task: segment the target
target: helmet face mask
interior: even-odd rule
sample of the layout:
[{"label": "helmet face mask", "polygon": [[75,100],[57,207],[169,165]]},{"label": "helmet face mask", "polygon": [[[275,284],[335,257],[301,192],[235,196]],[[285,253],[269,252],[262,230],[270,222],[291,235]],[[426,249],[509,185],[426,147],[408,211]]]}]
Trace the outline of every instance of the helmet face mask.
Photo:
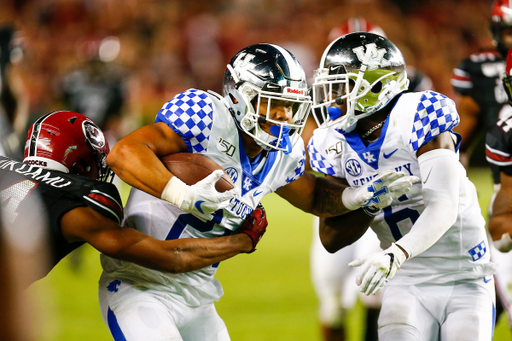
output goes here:
[{"label": "helmet face mask", "polygon": [[[230,110],[239,128],[254,139],[256,143],[266,150],[279,150],[287,153],[291,151],[291,147],[298,141],[306,122],[306,118],[310,111],[311,102],[307,87],[305,72],[296,59],[290,52],[278,46],[269,44],[257,44],[245,48],[234,56],[226,68],[223,90],[223,94],[231,109]],[[269,135],[260,124],[268,123],[278,127],[270,129]],[[275,118],[276,112],[285,112],[287,119]]]},{"label": "helmet face mask", "polygon": [[107,141],[101,129],[91,120],[85,116],[77,113],[66,111],[57,111],[40,117],[30,128],[28,132],[24,155],[24,163],[73,174],[80,175],[103,181],[112,182],[113,174],[106,162],[106,157],[110,149]]},{"label": "helmet face mask", "polygon": [[[313,107],[318,124],[326,126],[336,124],[347,133],[355,128],[357,121],[372,114],[381,109],[398,94],[406,90],[409,82],[405,68],[405,62],[399,50],[388,40],[380,35],[364,32],[358,32],[343,36],[332,42],[324,52],[319,69],[315,71],[315,75],[313,87]],[[346,112],[336,114],[335,105],[346,101]],[[333,91],[338,97],[333,96]]]}]

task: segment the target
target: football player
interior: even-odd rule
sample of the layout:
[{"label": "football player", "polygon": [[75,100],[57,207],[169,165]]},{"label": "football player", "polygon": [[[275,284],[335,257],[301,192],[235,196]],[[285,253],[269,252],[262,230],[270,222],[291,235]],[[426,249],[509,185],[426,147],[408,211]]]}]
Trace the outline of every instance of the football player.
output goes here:
[{"label": "football player", "polygon": [[[161,241],[129,228],[120,226],[124,214],[120,196],[115,186],[108,182],[113,175],[105,160],[110,148],[102,132],[94,122],[85,116],[74,112],[59,111],[44,115],[33,124],[28,132],[23,163],[0,155],[0,174],[2,181],[0,192],[1,202],[6,204],[4,219],[16,226],[19,221],[25,222],[22,226],[30,226],[27,220],[33,221],[35,226],[47,216],[48,236],[51,254],[51,261],[35,280],[44,276],[63,258],[84,243],[88,243],[105,255],[162,271],[176,273],[194,270],[231,257],[242,252],[250,252],[265,230],[266,222],[263,209],[259,209],[239,230],[246,233],[214,239],[202,239]],[[30,198],[35,189],[39,192],[44,208],[39,215],[30,205]],[[21,174],[24,180],[18,179]]]},{"label": "football player", "polygon": [[[107,158],[108,163],[122,179],[137,189],[133,189],[127,202],[125,224],[160,239],[173,239],[222,236],[236,232],[238,226],[257,206],[263,196],[275,192],[297,207],[316,214],[330,215],[347,213],[353,220],[368,216],[359,208],[369,206],[385,207],[401,192],[407,192],[416,179],[394,171],[383,172],[374,178],[368,178],[364,187],[353,189],[304,172],[305,150],[300,135],[311,105],[304,69],[292,54],[279,46],[270,44],[256,44],[243,49],[232,58],[226,68],[222,95],[190,88],[163,105],[157,116],[155,123],[138,129],[118,142]],[[140,340],[230,340],[226,326],[215,310],[213,302],[219,300],[223,293],[220,283],[214,278],[218,264],[185,274],[173,275],[150,270],[104,256],[102,260],[103,272],[100,282],[100,304],[103,316],[115,339]],[[214,172],[200,184],[187,186],[165,168],[159,158],[178,152],[198,153],[212,159],[228,173],[235,185],[235,189],[219,194],[212,185],[223,175],[222,171]]]},{"label": "football player", "polygon": [[[506,104],[507,100],[507,93],[504,87],[502,78],[505,73],[505,59],[509,50],[512,46],[512,2],[508,0],[497,0],[493,2],[490,20],[490,29],[495,47],[484,49],[461,62],[455,70],[451,82],[455,91],[461,95],[456,105],[461,119],[456,131],[460,133],[463,138],[461,146],[461,160],[466,167],[469,163],[468,156],[470,148],[483,153],[485,148],[479,148],[483,139],[476,135],[480,132],[497,131],[496,123],[503,124],[512,114],[512,107]],[[496,322],[504,310],[507,312],[510,328],[512,328],[512,314],[510,306],[512,301],[504,288],[512,282],[511,271],[508,267],[511,261],[512,254],[504,254],[499,252],[491,245],[490,249],[493,262],[499,265],[495,277],[497,291]],[[495,194],[499,189],[500,183],[500,169],[487,157],[491,164]],[[492,202],[488,210],[492,210]],[[479,141],[474,145],[475,140]]]},{"label": "football player", "polygon": [[506,57],[506,69],[503,83],[508,99],[509,104],[503,108],[503,114],[496,124],[488,132],[486,138],[486,157],[491,166],[494,178],[501,181],[495,185],[495,194],[491,204],[489,227],[489,232],[493,240],[493,245],[491,249],[493,261],[500,265],[495,276],[498,301],[502,303],[497,312],[496,321],[504,310],[508,319],[509,327],[512,328],[512,298],[509,289],[512,283],[512,264],[510,260],[512,245],[512,227],[510,222],[511,214],[510,205],[512,198],[512,133],[509,129],[512,125],[512,84],[512,48]]},{"label": "football player", "polygon": [[[461,119],[456,131],[461,134],[463,138],[460,149],[461,160],[466,168],[469,164],[469,155],[472,148],[477,148],[478,144],[474,146],[475,141],[483,141],[477,133],[486,132],[494,126],[499,117],[499,112],[507,101],[507,96],[503,87],[501,78],[504,72],[505,58],[509,49],[512,45],[512,2],[508,0],[495,0],[492,6],[492,11],[490,19],[490,29],[495,47],[487,47],[461,61],[453,71],[451,82],[453,88],[460,96],[457,101],[457,109]],[[494,178],[495,183],[499,183],[499,178]]]},{"label": "football player", "polygon": [[323,53],[319,68],[315,73],[313,88],[313,106],[321,112],[324,124],[315,130],[308,146],[313,169],[341,182],[356,187],[383,169],[405,170],[408,175],[421,177],[421,184],[415,185],[418,190],[403,195],[382,210],[364,209],[372,218],[349,225],[345,216],[327,218],[319,233],[322,243],[329,252],[335,252],[354,241],[366,231],[369,225],[377,235],[384,250],[355,260],[348,265],[358,267],[356,282],[362,292],[368,295],[376,294],[384,287],[379,322],[379,340],[491,340],[493,331],[495,294],[493,280],[494,266],[490,261],[484,220],[481,214],[475,187],[467,178],[465,170],[458,160],[460,136],[452,131],[459,121],[454,102],[442,94],[432,91],[406,93],[408,82],[405,62],[401,53],[393,43],[380,35],[359,32],[342,36],[330,44]]},{"label": "football player", "polygon": [[[381,250],[376,235],[370,230],[356,242],[333,254],[326,251],[319,238],[318,227],[324,222],[315,216],[313,224],[313,232],[310,261],[312,282],[319,301],[319,318],[323,336],[326,341],[340,341],[345,340],[345,323],[348,311],[355,305],[358,296],[366,308],[366,325],[364,329],[364,341],[377,341],[377,321],[380,309],[380,295],[371,296],[359,295],[358,288],[355,284],[355,269],[348,266],[350,261],[372,250]],[[355,32],[369,32],[386,37],[382,28],[361,17],[351,17],[342,24],[333,28],[329,35],[329,43],[343,35]],[[432,90],[432,83],[431,79],[408,64],[407,73],[410,83],[407,91],[417,91]],[[307,145],[313,131],[317,126],[312,114],[307,122],[302,138]]]}]

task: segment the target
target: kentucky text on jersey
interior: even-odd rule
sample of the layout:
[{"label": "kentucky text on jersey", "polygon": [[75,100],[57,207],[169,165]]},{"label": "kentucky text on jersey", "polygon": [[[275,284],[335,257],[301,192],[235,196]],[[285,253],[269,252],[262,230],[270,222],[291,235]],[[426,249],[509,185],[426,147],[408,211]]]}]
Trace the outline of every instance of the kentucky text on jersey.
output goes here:
[{"label": "kentucky text on jersey", "polygon": [[233,206],[228,206],[226,209],[230,211],[232,214],[242,218],[243,219],[245,219],[247,215],[251,213],[253,209],[242,202],[238,199],[234,197],[230,200],[230,205],[232,205]]},{"label": "kentucky text on jersey", "polygon": [[[364,177],[357,179],[352,180],[354,186],[358,187],[370,182],[376,175],[376,174],[373,175],[368,177]],[[411,170],[411,163],[408,163],[401,166],[395,167],[395,171],[399,172],[403,170],[403,169],[407,170],[408,174],[408,175],[412,176],[414,175]]]},{"label": "kentucky text on jersey", "polygon": [[23,164],[19,162],[11,160],[0,160],[0,169],[8,169],[15,172],[31,178],[56,188],[62,188],[70,185],[72,183],[58,176],[54,177],[49,177],[53,175],[49,171],[29,165]]}]

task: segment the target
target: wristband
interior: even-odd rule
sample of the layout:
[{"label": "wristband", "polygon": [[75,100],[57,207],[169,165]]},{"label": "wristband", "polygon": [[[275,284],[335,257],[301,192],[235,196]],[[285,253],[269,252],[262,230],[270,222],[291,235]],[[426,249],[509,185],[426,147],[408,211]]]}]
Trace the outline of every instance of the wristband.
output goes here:
[{"label": "wristband", "polygon": [[372,217],[374,217],[378,215],[381,211],[381,209],[375,206],[367,206],[369,207],[364,207],[363,210],[366,214]]},{"label": "wristband", "polygon": [[183,204],[184,198],[189,186],[187,185],[181,180],[177,176],[173,176],[168,182],[161,194],[161,199],[165,200],[181,208]]}]

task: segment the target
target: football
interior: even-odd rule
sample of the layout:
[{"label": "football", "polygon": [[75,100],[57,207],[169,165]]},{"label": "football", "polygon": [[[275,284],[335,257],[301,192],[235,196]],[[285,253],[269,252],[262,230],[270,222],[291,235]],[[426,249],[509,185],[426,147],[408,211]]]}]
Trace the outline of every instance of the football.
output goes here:
[{"label": "football", "polygon": [[[217,163],[206,157],[198,154],[188,153],[176,153],[163,157],[162,160],[167,169],[181,180],[188,185],[193,185],[206,177],[214,171],[222,168]],[[224,170],[224,176],[219,179],[216,184],[215,187],[218,192],[223,192],[234,188],[234,184],[228,174]]]}]

